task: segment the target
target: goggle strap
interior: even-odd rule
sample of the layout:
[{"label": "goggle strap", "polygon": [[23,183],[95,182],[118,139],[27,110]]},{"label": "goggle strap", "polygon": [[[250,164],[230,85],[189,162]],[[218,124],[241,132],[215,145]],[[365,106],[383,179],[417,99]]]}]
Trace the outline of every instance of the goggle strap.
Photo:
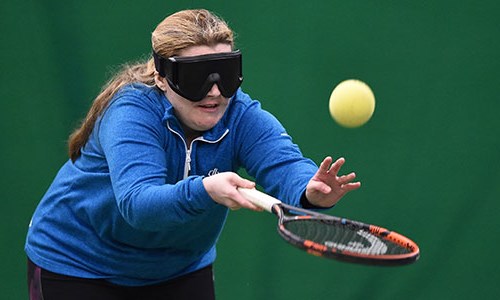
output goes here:
[{"label": "goggle strap", "polygon": [[153,57],[156,71],[158,72],[161,77],[165,77],[166,76],[165,69],[166,59],[161,56],[158,54],[153,50]]}]

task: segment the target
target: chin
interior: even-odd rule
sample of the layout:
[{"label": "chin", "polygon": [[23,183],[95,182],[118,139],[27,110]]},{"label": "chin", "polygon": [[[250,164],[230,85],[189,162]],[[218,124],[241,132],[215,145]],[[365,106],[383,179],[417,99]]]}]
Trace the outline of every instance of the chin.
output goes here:
[{"label": "chin", "polygon": [[198,131],[207,131],[213,128],[214,128],[217,123],[212,123],[214,124],[210,124],[200,125]]},{"label": "chin", "polygon": [[221,117],[215,118],[211,118],[207,120],[207,118],[204,119],[203,122],[200,122],[196,124],[197,130],[202,131],[206,131],[211,129],[216,126],[216,125],[220,120],[222,116]]}]

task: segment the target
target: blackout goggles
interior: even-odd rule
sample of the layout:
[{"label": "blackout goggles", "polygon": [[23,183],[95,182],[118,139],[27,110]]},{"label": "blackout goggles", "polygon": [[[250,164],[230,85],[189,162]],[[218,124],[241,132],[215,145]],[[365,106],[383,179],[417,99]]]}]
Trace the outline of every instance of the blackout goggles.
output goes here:
[{"label": "blackout goggles", "polygon": [[186,57],[182,56],[177,56],[165,58],[153,51],[153,55],[156,69],[161,77],[166,78],[169,85],[176,93],[189,100],[194,102],[201,101],[208,93],[215,83],[224,97],[229,98],[233,96],[243,81],[242,70],[242,56],[240,50],[236,51]]}]

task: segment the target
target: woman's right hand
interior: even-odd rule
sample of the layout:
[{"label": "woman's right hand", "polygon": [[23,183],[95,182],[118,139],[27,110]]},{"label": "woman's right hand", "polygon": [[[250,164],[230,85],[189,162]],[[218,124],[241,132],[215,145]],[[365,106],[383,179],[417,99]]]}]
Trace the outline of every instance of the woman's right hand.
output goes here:
[{"label": "woman's right hand", "polygon": [[212,199],[216,202],[227,207],[232,210],[236,210],[241,208],[245,208],[256,211],[262,211],[262,209],[245,199],[237,190],[238,187],[249,188],[255,188],[255,183],[241,177],[237,174],[233,172],[224,172],[203,178],[203,183],[206,190]]}]

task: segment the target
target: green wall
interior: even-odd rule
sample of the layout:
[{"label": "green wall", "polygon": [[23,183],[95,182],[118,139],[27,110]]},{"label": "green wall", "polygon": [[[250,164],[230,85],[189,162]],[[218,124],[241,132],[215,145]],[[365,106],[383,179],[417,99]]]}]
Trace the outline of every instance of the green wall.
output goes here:
[{"label": "green wall", "polygon": [[[491,299],[500,294],[498,247],[500,243],[500,120],[498,116],[500,77],[500,23],[498,17],[500,1],[333,1],[76,1],[40,1],[3,1],[0,5],[1,71],[0,108],[1,148],[0,230],[1,254],[1,299],[26,299],[24,241],[26,228],[33,210],[60,166],[67,159],[65,139],[82,117],[104,82],[119,64],[150,54],[149,35],[157,23],[170,13],[183,8],[206,7],[223,16],[238,34],[238,46],[244,53],[245,89],[281,120],[305,154],[318,162],[326,155],[347,157],[346,171],[356,171],[363,184],[362,189],[349,195],[330,213],[381,225],[407,234],[420,244],[422,255],[417,264],[396,268],[368,267],[330,261],[307,255],[289,246],[274,232],[275,218],[267,214],[244,211],[232,212],[219,244],[219,257],[215,266],[218,299],[395,299]],[[342,129],[330,119],[327,108],[329,94],[337,83],[348,78],[360,78],[371,86],[377,98],[376,113],[366,126],[356,129]]]}]

